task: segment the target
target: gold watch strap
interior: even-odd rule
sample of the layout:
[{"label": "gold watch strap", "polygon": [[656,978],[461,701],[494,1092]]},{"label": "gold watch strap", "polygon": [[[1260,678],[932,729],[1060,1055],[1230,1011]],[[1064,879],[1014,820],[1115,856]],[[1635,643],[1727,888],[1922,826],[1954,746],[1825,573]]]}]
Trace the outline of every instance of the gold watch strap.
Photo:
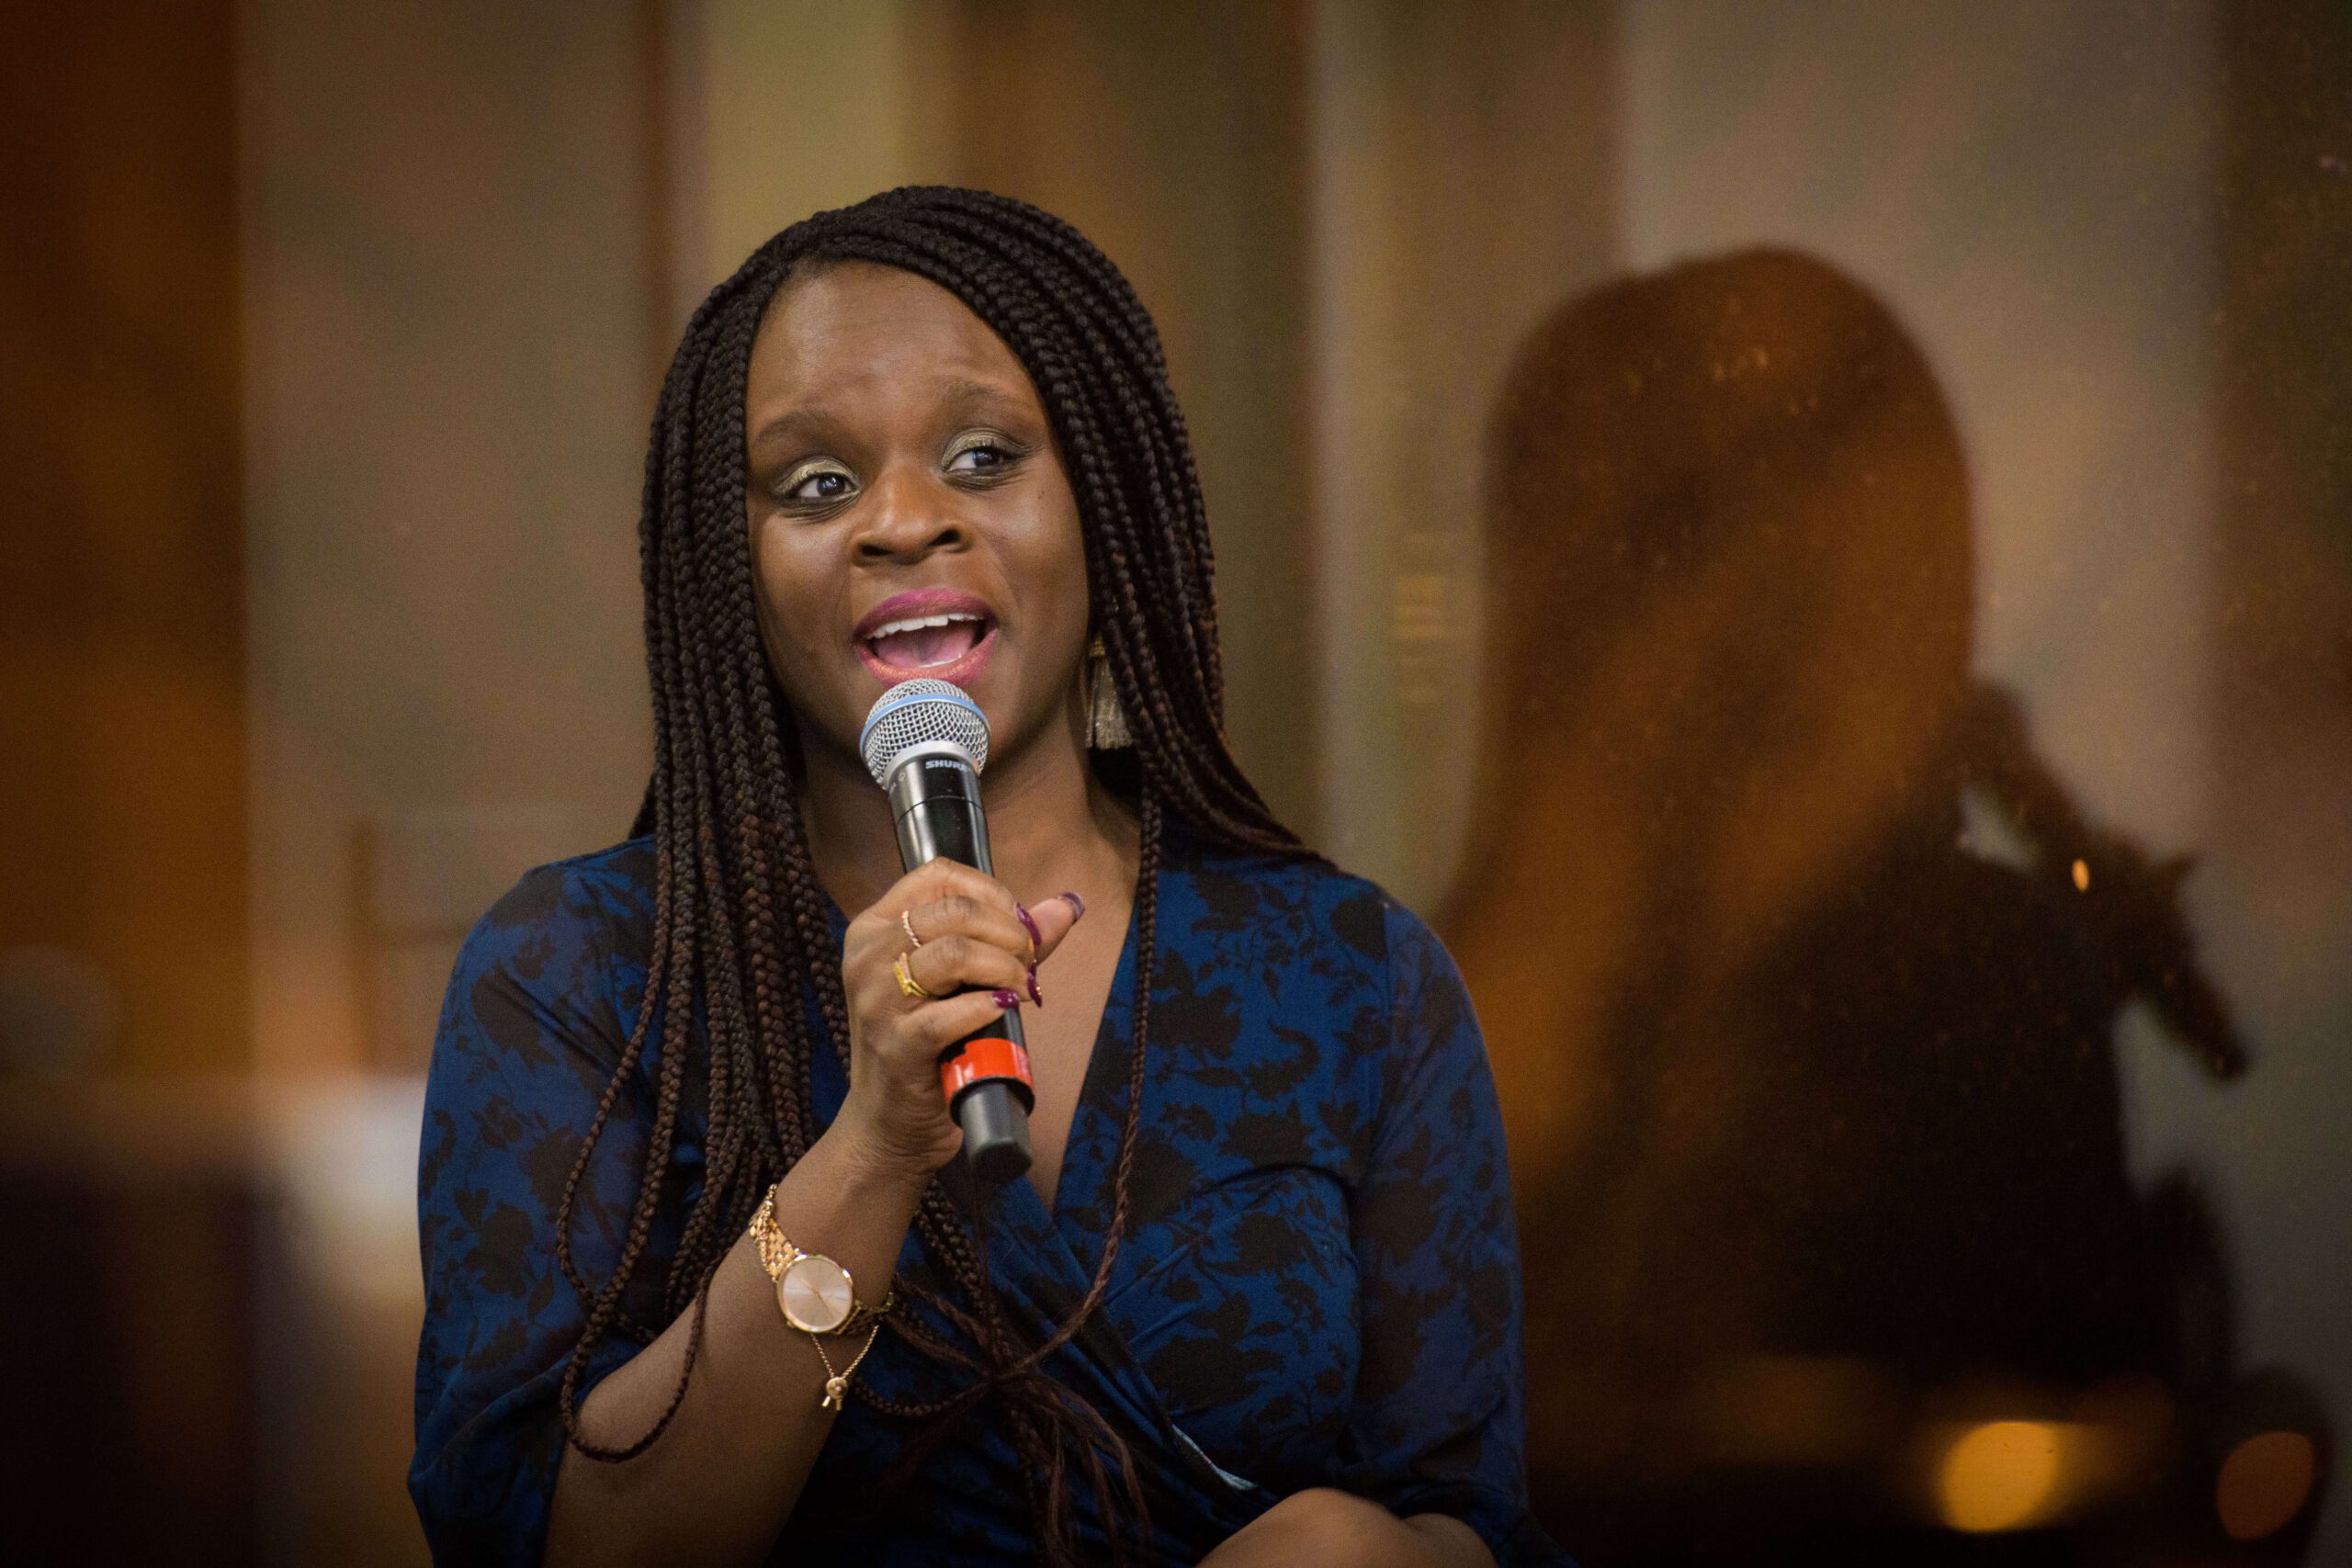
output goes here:
[{"label": "gold watch strap", "polygon": [[[809,1253],[785,1237],[774,1219],[775,1192],[772,1187],[763,1198],[749,1226],[762,1267],[779,1290],[779,1311],[782,1307],[781,1289],[786,1272],[803,1258],[816,1258],[839,1269],[843,1279],[854,1280],[848,1270],[823,1255]],[[850,1337],[877,1324],[896,1307],[895,1286],[887,1288],[884,1300],[876,1305],[856,1301],[853,1290],[851,1308],[842,1322],[829,1330],[812,1330],[793,1323],[795,1328],[814,1337],[819,1332],[832,1337]]]}]

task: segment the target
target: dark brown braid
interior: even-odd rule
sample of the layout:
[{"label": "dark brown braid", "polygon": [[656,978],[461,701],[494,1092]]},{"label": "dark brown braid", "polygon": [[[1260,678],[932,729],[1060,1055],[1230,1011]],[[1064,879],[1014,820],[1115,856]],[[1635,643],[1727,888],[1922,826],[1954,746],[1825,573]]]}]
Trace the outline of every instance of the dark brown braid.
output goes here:
[{"label": "dark brown braid", "polygon": [[[588,1314],[562,1382],[560,1405],[571,1446],[599,1461],[625,1461],[657,1441],[680,1405],[700,1348],[708,1280],[765,1190],[807,1150],[820,1131],[811,1098],[809,997],[832,1050],[846,1061],[850,1032],[835,942],[796,802],[797,732],[761,647],[746,518],[744,404],[750,351],[763,313],[797,265],[853,258],[904,269],[953,291],[1009,345],[1038,387],[1079,505],[1093,619],[1136,739],[1130,781],[1141,824],[1136,996],[1125,1110],[1102,1256],[1084,1298],[1043,1343],[1027,1344],[990,1287],[974,1224],[937,1180],[923,1195],[914,1225],[942,1292],[900,1277],[899,1292],[933,1306],[952,1332],[939,1337],[899,1314],[888,1321],[910,1345],[967,1378],[953,1396],[919,1406],[859,1396],[914,1424],[906,1472],[979,1403],[995,1402],[1028,1474],[1044,1560],[1076,1561],[1070,1472],[1085,1476],[1115,1549],[1145,1526],[1141,1492],[1126,1446],[1094,1409],[1044,1370],[1102,1303],[1126,1224],[1149,1032],[1165,813],[1219,843],[1283,854],[1306,852],[1268,810],[1225,746],[1210,538],[1198,479],[1153,322],[1115,266],[1069,225],[1017,201],[968,190],[910,186],[800,222],[770,241],[702,304],[688,325],[657,403],[645,473],[639,538],[655,733],[655,770],[639,826],[655,839],[654,919],[645,990],[628,1043],[601,1099],[559,1206],[559,1261]],[[577,1420],[581,1376],[597,1345],[615,1332],[642,1340],[690,1305],[695,1314],[684,1367],[662,1415],[636,1440],[613,1448],[588,1440]],[[657,1104],[618,1259],[609,1278],[591,1282],[574,1264],[570,1235],[593,1150],[650,1052]],[[654,1303],[640,1292],[690,1086],[707,1095],[704,1189],[684,1217]]]}]

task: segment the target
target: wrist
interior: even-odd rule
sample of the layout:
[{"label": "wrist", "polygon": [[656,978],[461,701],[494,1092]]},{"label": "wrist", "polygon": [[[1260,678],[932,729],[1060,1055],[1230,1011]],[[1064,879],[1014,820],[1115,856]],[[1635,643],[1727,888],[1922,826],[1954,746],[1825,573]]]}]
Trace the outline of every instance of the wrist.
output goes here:
[{"label": "wrist", "polygon": [[845,1192],[855,1192],[884,1201],[898,1200],[910,1216],[935,1171],[931,1166],[901,1150],[863,1121],[851,1116],[845,1111],[816,1140],[803,1164],[813,1160],[827,1171],[828,1183]]}]

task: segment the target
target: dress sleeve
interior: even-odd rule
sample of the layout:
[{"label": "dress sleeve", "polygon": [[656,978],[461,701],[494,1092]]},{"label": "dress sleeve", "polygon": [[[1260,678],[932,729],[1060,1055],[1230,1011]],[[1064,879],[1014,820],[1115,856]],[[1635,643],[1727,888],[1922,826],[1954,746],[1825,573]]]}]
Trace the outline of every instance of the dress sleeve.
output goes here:
[{"label": "dress sleeve", "polygon": [[[408,1483],[436,1563],[537,1565],[565,1438],[557,1403],[560,1382],[584,1321],[583,1304],[557,1263],[555,1218],[582,1137],[621,1050],[636,999],[616,984],[612,923],[560,866],[534,871],[474,928],[460,952],[438,1024],[426,1089],[420,1163],[418,1214],[426,1303],[416,1375],[416,1448]],[[637,1180],[650,1110],[641,1074],[627,1087],[602,1137],[571,1224],[575,1263],[592,1284],[609,1276]],[[639,1348],[617,1336],[604,1342],[583,1375],[581,1395]]]},{"label": "dress sleeve", "polygon": [[1355,1196],[1351,1229],[1360,1278],[1362,1362],[1344,1448],[1343,1485],[1402,1516],[1439,1512],[1463,1519],[1484,1540],[1502,1567],[1566,1562],[1530,1516],[1525,1489],[1520,1265],[1500,1115],[1481,1032],[1453,959],[1419,919],[1391,902],[1386,908],[1390,1021],[1376,1131],[1365,1179]]}]

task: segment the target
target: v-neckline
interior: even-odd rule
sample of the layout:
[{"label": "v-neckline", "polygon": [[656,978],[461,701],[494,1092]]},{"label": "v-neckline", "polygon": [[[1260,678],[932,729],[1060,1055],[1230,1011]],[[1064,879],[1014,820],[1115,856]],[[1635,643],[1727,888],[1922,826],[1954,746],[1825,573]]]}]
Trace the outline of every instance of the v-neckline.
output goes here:
[{"label": "v-neckline", "polygon": [[997,1200],[1006,1217],[1022,1224],[1039,1238],[1059,1239],[1090,1276],[1102,1239],[1078,1224],[1078,1214],[1098,1209],[1107,1156],[1114,1155],[1125,1096],[1099,1080],[1113,1064],[1125,1061],[1124,1041],[1129,1037],[1133,1017],[1142,896],[1140,885],[1130,897],[1127,925],[1064,1137],[1062,1162],[1051,1204],[1027,1174],[997,1189]]}]

